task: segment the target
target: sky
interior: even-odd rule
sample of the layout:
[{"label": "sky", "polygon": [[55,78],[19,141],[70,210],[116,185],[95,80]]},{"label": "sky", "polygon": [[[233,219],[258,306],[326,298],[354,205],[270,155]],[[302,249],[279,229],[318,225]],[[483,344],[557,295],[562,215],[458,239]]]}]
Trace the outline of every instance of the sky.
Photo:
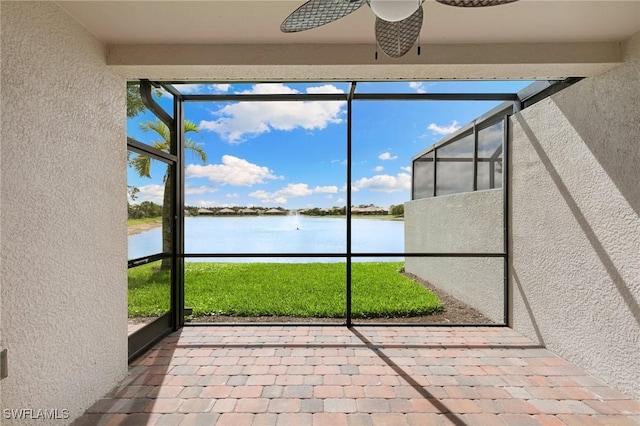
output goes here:
[{"label": "sky", "polygon": [[[227,207],[244,206],[281,207],[286,209],[327,208],[346,205],[347,171],[347,104],[341,101],[297,101],[293,102],[186,102],[185,117],[199,126],[199,132],[190,132],[186,135],[207,154],[205,163],[188,151],[185,163],[185,205],[200,207]],[[386,208],[411,200],[411,159],[499,104],[501,102],[459,101],[363,101],[353,101],[352,132],[352,205],[374,205]],[[530,81],[444,82],[395,82],[357,83],[357,93],[514,93],[529,85]],[[233,94],[346,93],[349,89],[349,83],[323,82],[318,83],[212,84],[188,84],[176,86],[182,93]],[[166,166],[158,161],[152,161],[151,178],[142,178],[130,167],[128,171],[128,184],[140,189],[135,203],[148,200],[161,204]],[[149,111],[128,120],[128,135],[144,143],[152,143],[160,138],[156,133],[141,131],[140,123],[155,119]],[[156,100],[171,113],[172,98],[165,93]]]}]

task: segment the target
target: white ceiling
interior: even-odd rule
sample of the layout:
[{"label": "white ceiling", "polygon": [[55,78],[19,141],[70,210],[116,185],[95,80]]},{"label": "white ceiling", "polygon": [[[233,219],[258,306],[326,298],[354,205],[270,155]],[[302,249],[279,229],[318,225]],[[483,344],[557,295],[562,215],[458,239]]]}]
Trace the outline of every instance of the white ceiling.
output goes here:
[{"label": "white ceiling", "polygon": [[[109,44],[140,44],[207,43],[233,44],[276,43],[330,43],[363,44],[374,43],[374,16],[366,5],[354,13],[334,23],[312,30],[295,34],[284,34],[279,31],[279,24],[304,0],[258,1],[237,0],[231,1],[214,0],[210,1],[59,1],[60,6],[102,41]],[[603,1],[524,0],[503,6],[483,8],[458,8],[442,5],[432,0],[426,0],[424,5],[425,17],[421,38],[422,43],[456,43],[616,41],[623,40],[640,30],[640,1],[607,0]]]},{"label": "white ceiling", "polygon": [[[375,49],[374,16],[366,4],[354,13],[331,24],[301,33],[285,34],[279,31],[280,23],[305,0],[267,0],[149,1],[57,1],[64,10],[99,39],[111,47],[109,65],[119,65],[126,75],[140,74],[142,70],[169,64],[174,68],[157,73],[158,78],[197,78],[204,70],[195,70],[193,66],[247,66],[304,65],[308,66],[371,65],[380,66],[381,61],[372,59]],[[531,45],[532,60],[537,69],[518,68],[518,72],[527,78],[546,72],[556,74],[563,72],[553,68],[554,64],[563,63],[565,55],[572,64],[601,63],[607,66],[594,68],[594,72],[601,72],[618,60],[610,59],[621,55],[615,42],[621,42],[640,31],[640,0],[627,1],[619,0],[523,0],[507,5],[484,8],[456,8],[425,0],[424,7],[425,16],[420,41],[425,51],[433,50],[428,58],[409,55],[399,60],[382,59],[383,64],[460,65],[501,64],[516,53],[518,64],[527,64],[527,51]],[[490,59],[477,58],[476,45],[501,44],[505,48]],[[486,73],[500,78],[498,67],[479,71],[474,76]],[[452,70],[448,68],[430,74],[422,72],[423,77],[448,75]],[[176,66],[192,66],[177,73]],[[152,45],[164,45],[165,49],[151,49]],[[224,75],[225,69],[217,68],[217,75]],[[288,49],[286,54],[277,58],[282,49]],[[459,46],[459,52],[445,46]],[[556,56],[547,61],[546,55]],[[296,70],[304,74],[308,69]],[[215,51],[215,55],[202,54]]]}]

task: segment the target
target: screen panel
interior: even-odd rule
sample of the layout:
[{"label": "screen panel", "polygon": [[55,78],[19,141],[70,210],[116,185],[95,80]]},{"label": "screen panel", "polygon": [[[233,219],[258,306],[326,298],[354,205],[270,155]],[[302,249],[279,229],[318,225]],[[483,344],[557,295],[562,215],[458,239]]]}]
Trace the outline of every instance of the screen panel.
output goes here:
[{"label": "screen panel", "polygon": [[162,260],[131,268],[128,269],[128,311],[129,335],[137,331],[141,328],[170,311],[171,293],[171,258]]},{"label": "screen panel", "polygon": [[171,183],[173,169],[170,165],[149,156],[129,151],[127,176],[128,180],[127,194],[128,198],[128,259],[135,259],[160,253],[170,253],[172,248],[172,205],[173,195]]},{"label": "screen panel", "polygon": [[434,197],[434,152],[432,151],[413,161],[413,199],[420,199]]},{"label": "screen panel", "polygon": [[478,190],[500,188],[502,187],[502,159],[504,132],[504,119],[492,125],[478,130]]},{"label": "screen panel", "polygon": [[473,164],[474,148],[474,135],[470,133],[464,136],[436,149],[437,174],[436,187],[436,195],[446,195],[473,191],[473,180],[474,168]]}]

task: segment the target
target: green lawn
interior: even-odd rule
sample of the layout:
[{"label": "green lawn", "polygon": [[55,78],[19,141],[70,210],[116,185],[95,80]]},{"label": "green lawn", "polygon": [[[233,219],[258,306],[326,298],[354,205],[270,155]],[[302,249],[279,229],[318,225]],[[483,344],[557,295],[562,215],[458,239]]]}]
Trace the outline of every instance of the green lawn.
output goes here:
[{"label": "green lawn", "polygon": [[[316,263],[296,264],[274,263],[208,263],[192,262],[185,265],[185,305],[193,308],[193,317],[208,315],[319,317],[336,318],[345,316],[345,265],[338,263]],[[442,305],[439,298],[421,285],[399,274],[397,270],[403,266],[402,262],[371,263],[352,264],[352,314],[354,318],[402,317],[424,315],[441,311]],[[157,271],[158,262],[129,270],[129,317],[154,316],[166,311],[169,305],[169,273]]]},{"label": "green lawn", "polygon": [[127,219],[127,225],[134,225],[146,223],[155,222],[160,222],[162,219],[162,217],[154,217],[150,218],[132,219]]}]

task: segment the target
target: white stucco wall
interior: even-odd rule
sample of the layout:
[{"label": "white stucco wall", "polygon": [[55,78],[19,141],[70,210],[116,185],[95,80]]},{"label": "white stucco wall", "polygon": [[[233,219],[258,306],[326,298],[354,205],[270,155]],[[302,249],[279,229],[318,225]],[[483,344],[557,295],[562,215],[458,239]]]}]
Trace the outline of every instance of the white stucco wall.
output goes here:
[{"label": "white stucco wall", "polygon": [[[123,195],[126,187],[125,104],[125,80],[106,69],[106,48],[52,2],[3,2],[1,13],[2,147],[1,170],[1,256],[2,344],[9,352],[9,377],[2,381],[1,408],[68,409],[73,420],[124,377],[127,371],[126,208]],[[33,424],[51,424],[40,420]]]},{"label": "white stucco wall", "polygon": [[[405,203],[405,248],[407,252],[437,252],[499,253],[503,252],[503,206],[502,189],[450,195],[412,201]],[[407,257],[405,263],[406,271],[414,274],[476,309],[495,322],[500,323],[504,322],[504,262],[502,258],[429,258]]]},{"label": "white stucco wall", "polygon": [[640,147],[640,33],[626,45],[626,64],[601,76],[587,79],[512,117],[512,240],[513,325],[514,329],[542,343],[548,348],[632,396],[640,398]]}]

